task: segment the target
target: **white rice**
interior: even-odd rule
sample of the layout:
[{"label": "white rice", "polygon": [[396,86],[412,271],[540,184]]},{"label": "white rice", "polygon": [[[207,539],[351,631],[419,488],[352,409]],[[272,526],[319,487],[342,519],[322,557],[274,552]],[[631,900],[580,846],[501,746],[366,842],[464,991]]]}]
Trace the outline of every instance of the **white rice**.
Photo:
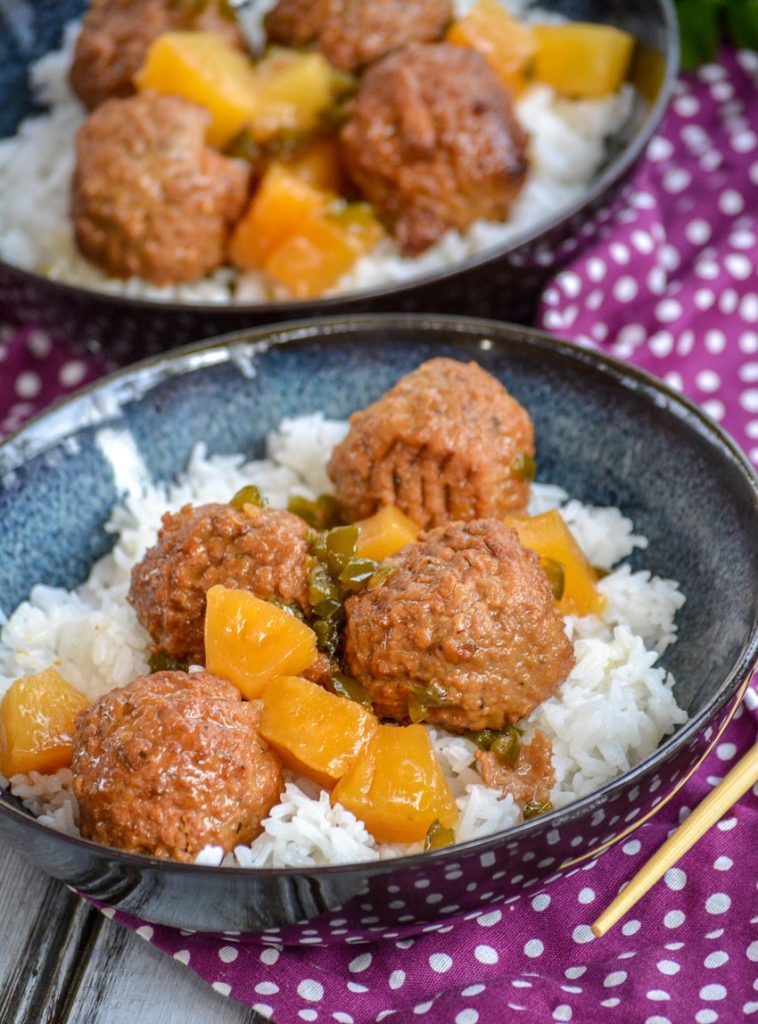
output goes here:
[{"label": "white rice", "polygon": [[[273,297],[269,287],[260,273],[239,273],[228,267],[219,268],[202,280],[183,285],[156,286],[136,277],[125,281],[109,277],[81,256],[75,244],[69,213],[70,185],[75,159],[75,134],[87,115],[68,85],[67,76],[79,23],[68,25],[61,49],[44,56],[31,67],[33,94],[49,109],[46,114],[24,120],[14,137],[0,141],[0,258],[11,264],[65,282],[134,297],[207,303],[258,302]],[[417,259],[401,258],[393,241],[384,238],[370,254],[358,261],[333,291],[337,293],[389,284],[438,269],[512,240],[579,200],[603,163],[606,138],[620,131],[633,113],[637,98],[631,85],[604,99],[570,101],[557,97],[549,87],[537,85],[526,90],[515,106],[517,116],[530,136],[531,169],[525,186],[506,223],[477,222],[464,234],[451,231]],[[255,37],[264,9],[259,3],[246,22],[248,34]],[[468,3],[460,0],[461,14]]]},{"label": "white rice", "polygon": [[[186,504],[223,500],[248,483],[256,483],[275,507],[284,507],[292,488],[311,498],[329,489],[324,466],[333,445],[343,436],[347,425],[317,414],[284,421],[269,439],[267,459],[249,462],[241,455],[207,455],[201,445],[194,450],[186,471],[174,483],[151,483],[135,452],[123,502],[113,509],[107,528],[116,538],[113,550],[94,565],[88,580],[73,592],[37,585],[0,630],[0,696],[16,678],[54,666],[91,700],[147,671],[147,637],[126,600],[131,567],[154,542],[162,514]],[[538,726],[552,741],[557,781],[550,798],[558,808],[602,786],[651,754],[664,736],[687,719],[673,696],[673,677],[657,664],[658,655],[676,638],[675,613],[685,600],[676,583],[621,564],[599,583],[609,602],[603,617],[567,618],[567,629],[575,644],[576,666],[557,692],[523,722],[527,737]],[[421,846],[378,845],[359,820],[340,806],[331,807],[327,794],[314,783],[289,774],[285,794],[264,823],[264,832],[248,847],[239,847],[226,861],[243,867],[300,866],[374,860],[419,850]],[[518,804],[484,785],[473,765],[473,743],[430,726],[430,735],[460,811],[455,837],[460,842],[506,829],[523,820]],[[597,509],[571,500],[559,487],[535,484],[530,511],[560,507],[591,563],[609,568],[648,543],[617,509]],[[70,791],[71,773],[66,768],[53,775],[14,775],[9,787],[45,825],[78,835],[76,803]],[[200,855],[201,863],[221,864],[222,849],[207,847]],[[101,446],[113,445],[114,437],[101,430]]]}]

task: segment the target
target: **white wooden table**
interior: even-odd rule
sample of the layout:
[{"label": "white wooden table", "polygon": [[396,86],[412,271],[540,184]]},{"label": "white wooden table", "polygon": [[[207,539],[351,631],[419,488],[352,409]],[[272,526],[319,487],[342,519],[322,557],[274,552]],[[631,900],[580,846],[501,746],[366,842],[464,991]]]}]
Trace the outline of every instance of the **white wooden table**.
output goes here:
[{"label": "white wooden table", "polygon": [[5,1024],[201,1024],[263,1024],[263,1018],[242,1005],[220,996],[188,969],[131,932],[108,919],[6,846],[0,843],[0,1023]]}]

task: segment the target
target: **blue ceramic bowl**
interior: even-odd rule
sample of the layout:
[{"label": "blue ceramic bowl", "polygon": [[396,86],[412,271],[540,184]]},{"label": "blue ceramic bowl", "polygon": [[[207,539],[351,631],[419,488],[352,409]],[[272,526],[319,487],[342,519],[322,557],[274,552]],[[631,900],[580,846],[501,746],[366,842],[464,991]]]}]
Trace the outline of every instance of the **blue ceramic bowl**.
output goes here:
[{"label": "blue ceramic bowl", "polygon": [[569,806],[496,835],[430,853],[377,864],[300,870],[239,870],[186,865],[126,854],[47,830],[5,793],[0,804],[0,836],[49,872],[88,895],[148,919],[183,927],[256,933],[274,927],[283,942],[341,941],[410,932],[525,890],[559,868],[597,854],[629,833],[675,792],[713,744],[738,704],[758,648],[758,533],[755,529],[758,488],[747,462],[724,433],[694,407],[649,376],[599,354],[558,342],[544,334],[482,320],[398,316],[314,321],[257,330],[211,341],[147,362],[109,378],[40,417],[0,447],[0,608],[8,614],[37,581],[71,588],[87,577],[91,564],[113,544],[103,527],[127,466],[115,473],[101,430],[119,431],[134,444],[153,478],[169,479],[184,467],[193,445],[202,440],[211,452],[262,454],[265,434],[285,416],[321,409],[341,418],[379,396],[401,375],[436,354],[477,361],[503,381],[532,414],[536,429],[539,475],[587,502],[619,506],[651,540],[643,561],[655,573],[680,580],[688,600],[679,615],[679,639],[663,659],[677,678],[676,696],[691,718],[647,760],[601,790]]},{"label": "blue ceramic bowl", "polygon": [[[403,283],[309,302],[293,301],[227,306],[152,301],[111,295],[49,280],[38,274],[24,272],[0,261],[0,287],[6,315],[22,323],[39,323],[70,346],[102,353],[116,364],[210,335],[299,316],[343,312],[434,310],[500,317],[527,323],[532,321],[538,298],[546,279],[606,229],[622,188],[645,151],[670,99],[679,61],[678,28],[672,0],[534,0],[536,5],[571,19],[607,23],[633,34],[639,43],[630,75],[649,105],[609,141],[603,168],[583,197],[557,215],[544,220],[510,242],[436,272]],[[0,5],[0,137],[13,134],[20,120],[34,110],[27,77],[28,65],[59,44],[64,25],[83,11],[87,0],[37,0],[32,4]]]}]

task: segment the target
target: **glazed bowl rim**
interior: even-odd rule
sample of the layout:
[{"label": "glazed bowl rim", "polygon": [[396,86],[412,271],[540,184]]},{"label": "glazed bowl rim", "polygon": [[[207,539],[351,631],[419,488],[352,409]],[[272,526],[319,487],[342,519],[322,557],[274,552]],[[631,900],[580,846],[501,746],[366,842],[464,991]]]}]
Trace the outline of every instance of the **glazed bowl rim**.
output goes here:
[{"label": "glazed bowl rim", "polygon": [[[150,357],[103,377],[43,411],[0,443],[0,476],[64,440],[74,426],[85,429],[113,416],[113,406],[98,410],[95,417],[82,419],[69,415],[101,392],[123,392],[123,401],[140,398],[165,380],[234,361],[235,349],[240,348],[242,358],[262,354],[277,347],[312,341],[338,345],[345,330],[370,332],[379,328],[421,331],[445,330],[456,336],[499,337],[499,341],[558,353],[560,358],[600,373],[617,385],[635,391],[702,436],[721,458],[730,460],[748,486],[758,508],[758,478],[746,456],[726,432],[689,399],[676,392],[648,372],[599,351],[571,343],[534,328],[474,317],[431,314],[362,314],[289,321],[222,334]],[[347,874],[358,869],[372,875],[463,857],[542,830],[548,822],[554,828],[603,802],[617,788],[639,780],[669,753],[677,750],[702,730],[747,680],[758,655],[758,619],[756,615],[737,660],[699,714],[669,736],[642,762],[598,789],[558,809],[505,830],[443,848],[384,860],[322,866],[274,868],[248,868],[187,863],[124,851],[53,830],[6,800],[0,800],[0,812],[92,853],[142,869],[235,875],[246,873],[253,878],[300,877]],[[147,386],[129,395],[129,384],[147,378]]]},{"label": "glazed bowl rim", "polygon": [[634,137],[591,183],[581,197],[516,235],[514,239],[488,248],[440,270],[432,270],[405,280],[371,288],[365,288],[315,299],[287,299],[282,301],[255,303],[220,302],[216,303],[153,299],[116,293],[51,278],[0,259],[0,272],[12,274],[65,296],[146,311],[180,312],[213,315],[299,316],[299,311],[315,308],[326,315],[347,305],[388,298],[453,278],[479,267],[496,262],[565,224],[599,199],[608,187],[622,179],[646,149],[660,123],[672,97],[680,61],[680,48],[678,22],[673,0],[651,0],[657,5],[666,35],[666,47],[662,54],[665,64],[664,76],[655,102]]}]

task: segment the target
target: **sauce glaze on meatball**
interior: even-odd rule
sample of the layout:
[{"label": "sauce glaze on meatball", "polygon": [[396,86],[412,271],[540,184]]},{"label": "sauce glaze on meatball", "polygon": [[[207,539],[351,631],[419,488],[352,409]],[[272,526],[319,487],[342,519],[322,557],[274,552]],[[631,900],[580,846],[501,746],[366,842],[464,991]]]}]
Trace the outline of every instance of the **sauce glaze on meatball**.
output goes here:
[{"label": "sauce glaze on meatball", "polygon": [[451,0],[280,0],[264,20],[269,40],[286,46],[301,47],[315,45],[335,67],[348,72],[353,72],[377,60],[391,51],[412,43],[433,41],[441,37],[452,15]]},{"label": "sauce glaze on meatball", "polygon": [[180,98],[147,92],[127,99],[105,101],[80,128],[77,138],[77,157],[73,182],[72,213],[76,240],[81,252],[111,275],[124,278],[137,275],[158,285],[193,281],[223,263],[231,229],[242,212],[247,199],[248,171],[238,162],[218,154],[205,144],[205,132],[211,116],[204,108]]},{"label": "sauce glaze on meatball", "polygon": [[510,794],[516,802],[523,804],[531,803],[544,804],[550,797],[550,792],[555,783],[555,772],[552,762],[552,745],[548,737],[540,729],[536,731],[530,743],[522,745],[516,763],[511,767],[498,758],[492,751],[477,750],[474,755],[485,785],[499,790],[503,795]]},{"label": "sauce glaze on meatball", "polygon": [[464,520],[522,512],[528,503],[529,485],[522,468],[524,457],[534,455],[533,427],[526,411],[493,376],[477,365],[439,357],[428,361],[398,381],[381,399],[351,417],[349,434],[333,451],[328,469],[344,512],[351,521],[366,518],[385,505],[394,504],[423,527],[436,526],[452,520]]},{"label": "sauce glaze on meatball", "polygon": [[153,638],[156,650],[180,662],[204,663],[204,621],[207,591],[216,584],[249,591],[262,599],[276,598],[287,604],[294,604],[309,611],[306,568],[308,527],[300,518],[286,511],[246,505],[240,510],[220,503],[195,507],[188,505],[175,514],[166,513],[156,543],[133,569],[128,597],[140,622]]},{"label": "sauce glaze on meatball", "polygon": [[345,658],[348,671],[366,687],[378,715],[406,721],[410,697],[428,691],[442,697],[428,707],[428,721],[453,731],[499,729],[522,718],[553,693],[574,665],[574,653],[537,555],[521,546],[516,532],[498,520],[484,519],[466,523],[454,523],[428,532],[384,563],[395,569],[382,586],[361,592],[346,601]]},{"label": "sauce glaze on meatball", "polygon": [[256,731],[262,707],[259,702],[243,702],[239,691],[230,683],[206,673],[163,672],[138,678],[128,685],[111,691],[77,716],[72,758],[73,788],[79,804],[83,837],[127,851],[191,862],[206,844],[220,845],[227,853],[236,845],[249,843],[261,832],[261,823],[283,790],[280,762]]},{"label": "sauce glaze on meatball", "polygon": [[108,98],[131,96],[135,91],[133,77],[141,66],[152,42],[164,32],[191,29],[210,31],[221,36],[232,45],[244,48],[244,39],[235,20],[222,13],[216,0],[198,6],[178,0],[94,0],[84,20],[76,45],[69,77],[72,88],[88,109],[93,109]]},{"label": "sauce glaze on meatball", "polygon": [[340,137],[344,168],[364,197],[374,204],[380,216],[392,226],[399,249],[406,256],[417,256],[450,229],[464,231],[476,220],[504,221],[524,181],[527,172],[526,135],[515,119],[507,93],[485,59],[473,49],[441,43],[411,46],[385,58],[367,71]]}]

